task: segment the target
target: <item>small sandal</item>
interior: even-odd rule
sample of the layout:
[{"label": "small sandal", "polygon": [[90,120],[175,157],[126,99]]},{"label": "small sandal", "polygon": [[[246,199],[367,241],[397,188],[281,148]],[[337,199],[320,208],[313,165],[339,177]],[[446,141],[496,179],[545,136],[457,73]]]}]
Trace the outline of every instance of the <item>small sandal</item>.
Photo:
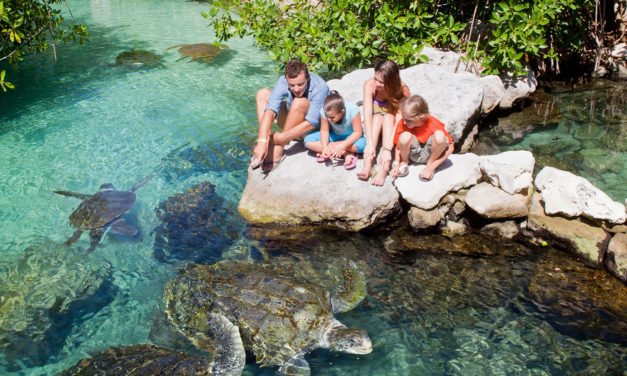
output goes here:
[{"label": "small sandal", "polygon": [[408,165],[406,164],[400,164],[398,172],[397,177],[404,177],[408,175],[409,174]]},{"label": "small sandal", "polygon": [[356,156],[352,156],[350,163],[344,164],[344,168],[347,170],[350,170],[355,168],[357,163],[357,158]]}]

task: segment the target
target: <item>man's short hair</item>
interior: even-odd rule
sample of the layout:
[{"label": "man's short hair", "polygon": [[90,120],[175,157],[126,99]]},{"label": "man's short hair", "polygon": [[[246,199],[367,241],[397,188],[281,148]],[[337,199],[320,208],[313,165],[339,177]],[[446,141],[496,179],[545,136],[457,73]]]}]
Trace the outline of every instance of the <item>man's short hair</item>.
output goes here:
[{"label": "man's short hair", "polygon": [[305,72],[305,77],[307,80],[310,78],[307,66],[306,64],[298,60],[289,60],[286,64],[285,70],[285,74],[287,78],[296,78],[301,72]]}]

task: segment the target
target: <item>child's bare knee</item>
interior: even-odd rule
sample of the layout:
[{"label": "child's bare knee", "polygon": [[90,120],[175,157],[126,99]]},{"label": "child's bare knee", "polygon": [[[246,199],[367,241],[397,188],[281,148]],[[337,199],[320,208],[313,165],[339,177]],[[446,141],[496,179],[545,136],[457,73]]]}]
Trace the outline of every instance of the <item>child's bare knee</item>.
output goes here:
[{"label": "child's bare knee", "polygon": [[405,147],[410,146],[413,141],[413,135],[409,132],[402,132],[399,136],[399,141],[398,139],[399,145],[400,146]]},{"label": "child's bare knee", "polygon": [[447,138],[443,131],[439,130],[438,130],[434,132],[433,137],[433,142],[437,144],[442,144],[446,143]]}]

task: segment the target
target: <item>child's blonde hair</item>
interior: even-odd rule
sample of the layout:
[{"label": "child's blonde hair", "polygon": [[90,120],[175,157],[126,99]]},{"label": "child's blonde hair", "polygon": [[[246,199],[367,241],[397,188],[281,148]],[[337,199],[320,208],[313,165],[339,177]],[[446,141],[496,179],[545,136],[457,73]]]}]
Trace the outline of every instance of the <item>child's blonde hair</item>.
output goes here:
[{"label": "child's blonde hair", "polygon": [[332,90],[328,96],[324,99],[323,107],[325,115],[327,115],[332,112],[337,113],[341,112],[344,108],[344,101],[340,94],[336,90]]},{"label": "child's blonde hair", "polygon": [[428,105],[426,101],[419,95],[411,95],[411,96],[403,98],[400,103],[400,107],[403,118],[409,121],[413,121],[426,119],[430,117]]}]

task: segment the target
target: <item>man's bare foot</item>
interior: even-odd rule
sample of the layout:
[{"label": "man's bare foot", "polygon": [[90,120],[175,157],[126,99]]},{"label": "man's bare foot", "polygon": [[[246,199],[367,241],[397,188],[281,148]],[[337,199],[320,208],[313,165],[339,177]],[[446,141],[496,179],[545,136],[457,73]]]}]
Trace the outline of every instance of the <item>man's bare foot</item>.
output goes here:
[{"label": "man's bare foot", "polygon": [[383,165],[381,165],[381,166],[377,172],[377,173],[371,182],[372,185],[376,186],[380,186],[384,185],[386,177],[387,177],[389,169],[389,166]]},{"label": "man's bare foot", "polygon": [[368,180],[370,176],[372,168],[373,160],[373,158],[369,158],[365,157],[364,160],[362,171],[361,170],[358,174],[357,172],[357,177],[362,180]]}]

